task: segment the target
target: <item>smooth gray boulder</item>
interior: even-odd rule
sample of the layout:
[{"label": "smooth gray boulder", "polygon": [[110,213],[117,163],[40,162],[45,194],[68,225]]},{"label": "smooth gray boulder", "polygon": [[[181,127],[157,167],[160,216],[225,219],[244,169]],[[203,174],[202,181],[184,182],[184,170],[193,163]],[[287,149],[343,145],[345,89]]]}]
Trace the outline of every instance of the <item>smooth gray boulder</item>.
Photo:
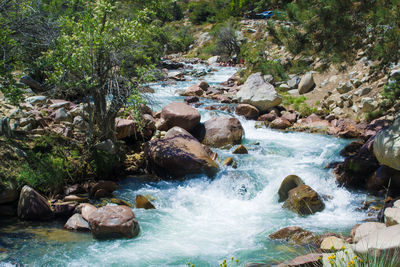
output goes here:
[{"label": "smooth gray boulder", "polygon": [[373,148],[374,153],[379,163],[387,166],[396,170],[400,170],[400,116],[395,121],[391,127],[378,133],[374,139]]},{"label": "smooth gray boulder", "polygon": [[260,72],[250,75],[245,83],[237,94],[237,98],[238,98],[240,102],[252,105],[259,109],[260,112],[263,113],[269,109],[281,104],[282,100],[281,96],[278,95],[273,85],[265,81]]},{"label": "smooth gray boulder", "polygon": [[298,90],[299,94],[304,94],[309,92],[312,91],[315,86],[315,82],[314,81],[312,72],[308,72],[310,73],[305,74],[302,78],[299,84],[298,85]]}]

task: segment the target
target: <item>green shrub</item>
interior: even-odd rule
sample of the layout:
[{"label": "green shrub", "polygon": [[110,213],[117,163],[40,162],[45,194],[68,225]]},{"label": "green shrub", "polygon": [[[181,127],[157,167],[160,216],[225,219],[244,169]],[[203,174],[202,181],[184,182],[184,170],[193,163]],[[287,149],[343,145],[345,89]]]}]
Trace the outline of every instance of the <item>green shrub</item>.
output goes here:
[{"label": "green shrub", "polygon": [[391,82],[390,82],[386,85],[384,87],[382,94],[383,98],[387,100],[390,103],[388,104],[393,104],[398,100],[400,99],[400,78],[397,78],[397,79]]}]

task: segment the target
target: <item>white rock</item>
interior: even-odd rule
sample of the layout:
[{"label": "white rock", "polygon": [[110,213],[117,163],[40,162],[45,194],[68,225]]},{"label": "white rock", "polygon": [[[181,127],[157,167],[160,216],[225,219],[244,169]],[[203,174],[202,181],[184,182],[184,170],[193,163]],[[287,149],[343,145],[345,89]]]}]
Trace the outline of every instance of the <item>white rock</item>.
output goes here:
[{"label": "white rock", "polygon": [[383,223],[373,222],[367,222],[360,225],[356,228],[355,234],[353,238],[354,243],[357,243],[358,241],[372,233],[373,233],[381,229],[386,227],[387,226]]},{"label": "white rock", "polygon": [[396,225],[400,223],[400,209],[398,208],[386,208],[384,213],[385,223],[388,226]]},{"label": "white rock", "polygon": [[298,90],[299,94],[304,94],[309,92],[312,91],[315,86],[315,82],[314,81],[312,72],[308,72],[310,73],[305,74],[302,78],[299,84],[298,85]]}]

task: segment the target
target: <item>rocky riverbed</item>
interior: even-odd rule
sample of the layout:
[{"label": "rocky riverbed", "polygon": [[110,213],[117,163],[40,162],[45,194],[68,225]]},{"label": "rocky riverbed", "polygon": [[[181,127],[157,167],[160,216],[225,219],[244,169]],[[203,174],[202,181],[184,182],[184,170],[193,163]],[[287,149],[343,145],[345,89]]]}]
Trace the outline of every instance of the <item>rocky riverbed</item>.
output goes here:
[{"label": "rocky riverbed", "polygon": [[[188,261],[198,266],[211,266],[233,256],[243,265],[250,262],[271,263],[284,261],[304,252],[304,245],[313,244],[318,252],[326,238],[337,237],[336,243],[356,242],[354,236],[366,237],[365,231],[349,233],[353,226],[368,218],[376,220],[377,211],[373,204],[374,199],[358,189],[367,189],[383,197],[389,195],[385,190],[389,173],[396,175],[398,150],[388,150],[386,140],[391,140],[396,148],[397,120],[391,129],[378,134],[377,142],[372,142],[379,131],[393,123],[393,118],[382,118],[369,124],[359,123],[332,115],[312,115],[305,117],[295,111],[282,109],[280,97],[267,78],[254,73],[243,86],[239,86],[235,68],[210,67],[200,64],[180,64],[173,67],[185,69],[168,71],[167,80],[149,85],[148,106],[142,106],[145,123],[145,139],[149,140],[140,152],[129,154],[125,166],[134,173],[146,169],[148,176],[132,176],[117,183],[110,181],[93,181],[80,185],[72,185],[50,203],[36,192],[26,187],[22,191],[18,206],[18,215],[21,219],[58,218],[55,222],[31,223],[8,220],[1,221],[0,254],[3,265],[24,264],[36,266],[49,265],[150,266],[171,265],[184,267]],[[21,109],[13,112],[3,106],[2,112],[11,118],[11,129],[39,134],[48,131],[80,139],[86,128],[85,105],[34,96]],[[136,134],[137,126],[131,117],[122,117],[117,120],[117,137],[125,141]],[[397,225],[397,211],[395,203],[393,210],[387,209],[387,225]],[[307,230],[292,229],[286,236],[268,235],[287,226],[298,226]],[[2,196],[4,207],[18,199],[18,194],[11,192]],[[287,241],[295,240],[300,231],[307,231],[293,248]],[[111,152],[113,144],[106,142],[99,147]],[[360,231],[364,228],[382,229],[385,225],[359,226]],[[92,231],[93,238],[88,234],[62,230],[62,228],[78,231]],[[336,137],[359,138],[356,143]],[[365,251],[358,242],[354,251]],[[339,187],[336,180],[340,183],[356,190]],[[397,183],[391,193],[395,197]],[[387,207],[395,202],[387,199]],[[129,239],[113,239],[125,236]],[[290,175],[297,177],[284,179]]]}]

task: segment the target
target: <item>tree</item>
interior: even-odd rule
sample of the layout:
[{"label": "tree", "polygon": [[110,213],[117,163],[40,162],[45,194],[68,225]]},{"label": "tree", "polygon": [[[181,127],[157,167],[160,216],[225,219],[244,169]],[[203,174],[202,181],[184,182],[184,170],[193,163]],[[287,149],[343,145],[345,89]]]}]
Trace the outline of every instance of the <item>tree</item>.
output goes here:
[{"label": "tree", "polygon": [[[52,83],[63,90],[79,89],[85,95],[88,102],[93,101],[94,110],[90,115],[91,135],[93,141],[110,139],[115,140],[115,119],[119,111],[126,103],[129,96],[137,93],[137,84],[144,71],[151,62],[142,52],[144,48],[142,44],[151,31],[146,20],[148,12],[144,11],[137,12],[135,19],[129,20],[121,18],[115,15],[116,8],[114,0],[91,0],[84,3],[85,11],[74,16],[65,16],[60,19],[60,37],[57,39],[55,49],[48,51],[42,59],[53,68],[47,73]],[[140,57],[139,63],[135,60]]]},{"label": "tree", "polygon": [[240,51],[240,43],[238,40],[236,31],[233,25],[232,21],[227,21],[229,22],[224,25],[223,25],[217,30],[215,34],[216,40],[216,45],[217,49],[216,53],[220,55],[224,55],[225,56],[230,57],[234,55],[239,55]]}]

